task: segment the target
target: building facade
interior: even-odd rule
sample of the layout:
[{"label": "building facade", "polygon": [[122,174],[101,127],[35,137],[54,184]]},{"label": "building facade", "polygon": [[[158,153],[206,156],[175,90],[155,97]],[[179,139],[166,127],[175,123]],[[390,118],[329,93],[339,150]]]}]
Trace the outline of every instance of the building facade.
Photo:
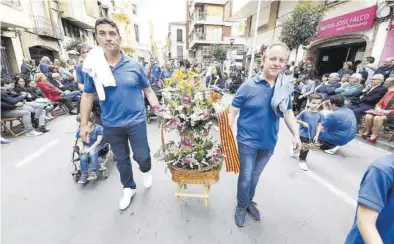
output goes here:
[{"label": "building facade", "polygon": [[188,51],[186,47],[186,40],[187,36],[186,29],[186,23],[184,22],[171,22],[170,24],[169,22],[168,35],[168,39],[167,43],[168,43],[167,55],[168,59],[175,59],[173,60],[179,61],[183,59],[188,58]]},{"label": "building facade", "polygon": [[99,1],[83,0],[37,0],[33,1],[13,0],[1,1],[0,7],[1,33],[1,64],[10,75],[20,72],[20,68],[22,63],[23,58],[34,59],[38,65],[39,60],[44,56],[48,56],[52,61],[56,58],[65,57],[66,59],[73,58],[77,59],[77,53],[74,47],[68,45],[79,40],[94,46],[95,42],[93,37],[94,25],[96,19],[106,15],[110,6],[103,4],[103,0]]},{"label": "building facade", "polygon": [[150,24],[146,17],[149,16],[147,6],[145,1],[139,0],[120,0],[116,1],[113,1],[114,5],[113,12],[110,14],[112,19],[113,19],[117,22],[122,38],[122,43],[121,47],[126,53],[140,61],[141,63],[149,61],[152,56],[151,51],[151,45]]},{"label": "building facade", "polygon": [[[389,32],[393,11],[386,0],[373,1],[341,0],[327,0],[322,2],[327,5],[328,9],[324,18],[319,25],[318,34],[308,46],[304,47],[299,47],[298,51],[292,50],[290,57],[290,61],[297,61],[302,60],[308,57],[312,59],[319,75],[329,72],[336,72],[341,68],[344,61],[360,62],[367,56],[371,56],[375,57],[375,65],[379,65],[382,55],[390,50],[390,43],[385,40],[390,36]],[[279,40],[281,33],[281,23],[287,16],[291,15],[297,4],[297,1],[262,1],[258,23],[257,40],[254,50],[258,52],[262,44],[268,45]],[[239,0],[233,18],[247,18],[247,25],[245,29],[246,44],[248,48],[247,56],[250,57],[252,49],[255,26],[257,15],[257,1],[243,1]],[[260,58],[258,54],[256,57],[255,69],[260,67]]]},{"label": "building facade", "polygon": [[186,30],[188,38],[186,40],[186,47],[189,51],[189,57],[194,58],[202,62],[205,66],[212,62],[212,54],[213,46],[218,45],[222,46],[229,53],[235,55],[227,55],[227,59],[233,59],[232,61],[242,62],[243,59],[244,45],[243,31],[239,32],[243,23],[242,20],[238,22],[233,22],[229,21],[232,14],[232,1],[224,0],[193,0],[191,1],[187,1],[186,8],[187,6],[186,14],[187,12]]}]

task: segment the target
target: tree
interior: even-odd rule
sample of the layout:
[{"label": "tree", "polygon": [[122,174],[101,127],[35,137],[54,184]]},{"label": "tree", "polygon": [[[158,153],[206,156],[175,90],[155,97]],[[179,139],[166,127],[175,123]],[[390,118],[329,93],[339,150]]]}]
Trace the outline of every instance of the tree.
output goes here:
[{"label": "tree", "polygon": [[319,24],[323,18],[327,9],[324,3],[317,3],[310,0],[305,0],[297,3],[296,7],[292,14],[288,17],[282,22],[282,29],[281,34],[279,39],[286,44],[291,50],[296,48],[297,52],[300,45],[307,46],[310,42],[312,37],[316,36],[317,32],[317,28]]},{"label": "tree", "polygon": [[79,47],[83,44],[85,43],[85,39],[83,38],[72,38],[74,39],[70,39],[70,41],[65,44],[65,49],[66,51],[70,51],[73,50],[78,52]]},{"label": "tree", "polygon": [[212,48],[212,54],[213,58],[217,60],[217,61],[221,61],[221,62],[227,59],[226,58],[227,53],[224,47],[219,45],[214,45]]}]

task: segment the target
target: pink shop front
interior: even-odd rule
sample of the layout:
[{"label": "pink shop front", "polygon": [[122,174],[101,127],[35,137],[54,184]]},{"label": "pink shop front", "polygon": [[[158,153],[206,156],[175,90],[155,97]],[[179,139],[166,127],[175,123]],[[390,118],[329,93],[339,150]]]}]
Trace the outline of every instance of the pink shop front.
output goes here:
[{"label": "pink shop front", "polygon": [[370,7],[342,15],[320,22],[318,29],[318,36],[312,41],[307,53],[307,56],[313,58],[316,68],[317,73],[321,75],[325,73],[337,72],[342,66],[344,61],[352,61],[353,63],[361,62],[368,53],[370,53],[373,45],[372,38],[374,29],[376,9],[376,5]]}]

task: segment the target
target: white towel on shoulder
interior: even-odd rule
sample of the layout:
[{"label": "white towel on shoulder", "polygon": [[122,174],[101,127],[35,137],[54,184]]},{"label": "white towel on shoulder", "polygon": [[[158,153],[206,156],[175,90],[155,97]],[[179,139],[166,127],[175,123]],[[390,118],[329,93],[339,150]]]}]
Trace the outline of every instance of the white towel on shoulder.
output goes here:
[{"label": "white towel on shoulder", "polygon": [[115,79],[105,57],[103,47],[96,47],[90,51],[88,55],[85,59],[83,63],[82,71],[86,73],[91,76],[94,82],[97,93],[100,101],[105,101],[105,94],[104,87],[115,87],[116,85]]}]

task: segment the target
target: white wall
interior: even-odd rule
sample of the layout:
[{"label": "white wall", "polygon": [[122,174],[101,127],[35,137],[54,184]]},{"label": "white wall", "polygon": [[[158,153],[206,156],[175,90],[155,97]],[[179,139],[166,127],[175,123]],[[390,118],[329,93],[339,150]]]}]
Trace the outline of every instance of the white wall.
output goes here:
[{"label": "white wall", "polygon": [[375,59],[374,65],[378,65],[384,48],[388,32],[388,28],[390,24],[391,21],[388,21],[381,23],[379,26],[374,45],[373,47],[371,56],[376,58]]},{"label": "white wall", "polygon": [[[171,35],[171,58],[177,58],[178,54],[177,52],[177,48],[178,46],[182,46],[183,48],[183,58],[187,58],[188,56],[188,52],[186,48],[186,40],[187,36],[186,29],[186,25],[170,25]],[[182,38],[183,42],[177,42],[177,30],[180,29],[182,30]]]}]

